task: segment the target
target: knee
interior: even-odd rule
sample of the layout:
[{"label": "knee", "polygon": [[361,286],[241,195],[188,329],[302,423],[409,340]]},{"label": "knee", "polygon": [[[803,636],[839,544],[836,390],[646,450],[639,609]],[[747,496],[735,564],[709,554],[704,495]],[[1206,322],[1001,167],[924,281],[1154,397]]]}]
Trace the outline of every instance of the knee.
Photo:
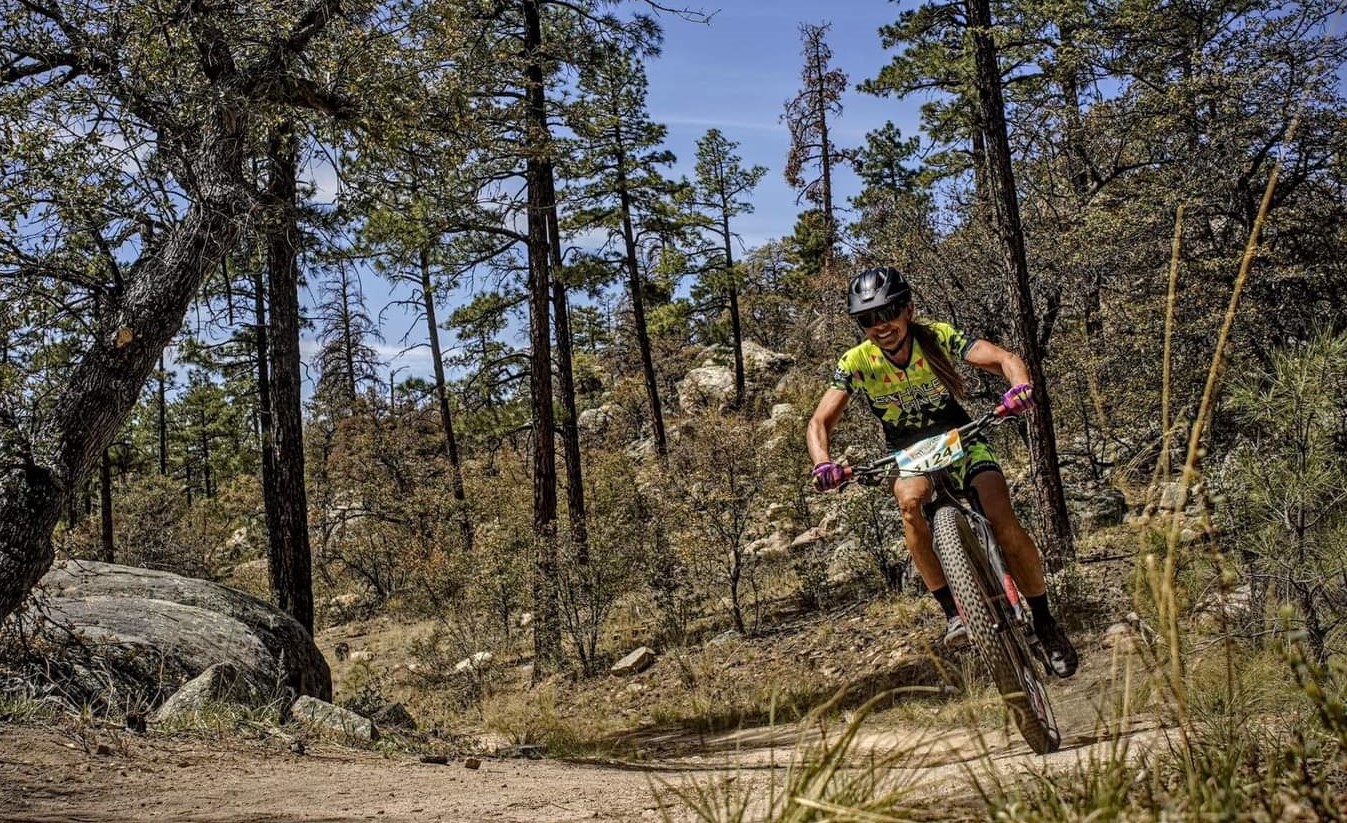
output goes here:
[{"label": "knee", "polygon": [[923,508],[925,500],[925,495],[899,492],[896,496],[899,507],[905,521],[912,522],[922,522],[924,517]]}]

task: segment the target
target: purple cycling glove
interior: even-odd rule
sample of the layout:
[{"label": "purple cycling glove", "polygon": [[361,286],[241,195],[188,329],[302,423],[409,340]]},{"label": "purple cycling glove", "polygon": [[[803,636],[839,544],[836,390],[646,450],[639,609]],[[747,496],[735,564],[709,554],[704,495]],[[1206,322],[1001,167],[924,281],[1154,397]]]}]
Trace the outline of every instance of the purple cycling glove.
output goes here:
[{"label": "purple cycling glove", "polygon": [[1036,404],[1033,395],[1033,388],[1031,384],[1023,383],[1012,387],[1004,393],[1001,403],[1007,413],[1016,415],[1021,414],[1033,408]]},{"label": "purple cycling glove", "polygon": [[829,461],[816,464],[811,473],[812,480],[815,490],[822,492],[838,488],[846,479],[844,469],[837,464]]}]

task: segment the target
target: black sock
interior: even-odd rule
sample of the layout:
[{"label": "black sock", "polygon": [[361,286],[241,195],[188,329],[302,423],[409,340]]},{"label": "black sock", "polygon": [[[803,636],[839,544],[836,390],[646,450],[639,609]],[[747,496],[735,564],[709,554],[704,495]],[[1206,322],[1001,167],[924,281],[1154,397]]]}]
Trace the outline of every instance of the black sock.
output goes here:
[{"label": "black sock", "polygon": [[948,586],[947,585],[931,591],[932,596],[935,598],[942,608],[947,619],[956,616],[958,613],[954,598]]},{"label": "black sock", "polygon": [[1056,623],[1050,611],[1047,592],[1040,595],[1026,597],[1031,611],[1034,625],[1036,629]]}]

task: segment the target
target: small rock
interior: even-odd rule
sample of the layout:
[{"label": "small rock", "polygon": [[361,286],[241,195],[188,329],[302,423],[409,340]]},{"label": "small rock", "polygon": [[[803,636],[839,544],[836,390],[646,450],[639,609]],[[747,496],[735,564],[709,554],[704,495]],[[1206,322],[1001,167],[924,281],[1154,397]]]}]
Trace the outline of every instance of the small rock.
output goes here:
[{"label": "small rock", "polygon": [[465,768],[472,770],[476,770],[480,768],[481,762],[479,759],[470,757],[465,760],[464,764]]},{"label": "small rock", "polygon": [[99,756],[111,756],[113,753],[112,747],[104,743],[100,743],[96,746],[95,753]]},{"label": "small rock", "polygon": [[624,675],[638,673],[645,670],[654,662],[656,655],[654,651],[648,647],[641,646],[631,652],[611,667],[610,672],[616,675]]},{"label": "small rock", "polygon": [[491,664],[494,659],[494,655],[488,651],[480,651],[472,655],[457,662],[454,668],[456,673],[463,673],[471,671],[475,672],[486,668]]},{"label": "small rock", "polygon": [[1129,623],[1117,623],[1110,626],[1104,633],[1101,639],[1102,645],[1106,648],[1118,647],[1124,650],[1130,650],[1135,646],[1136,630]]},{"label": "small rock", "polygon": [[422,755],[419,759],[422,763],[438,765],[447,765],[448,761],[448,757],[446,755],[436,754],[430,754],[426,755]]},{"label": "small rock", "polygon": [[293,754],[303,756],[306,752],[306,747],[304,742],[299,739],[295,739],[289,744],[289,749]]},{"label": "small rock", "polygon": [[379,736],[378,729],[372,721],[356,713],[306,695],[302,695],[296,699],[291,708],[292,718],[306,721],[364,741],[376,741]]}]

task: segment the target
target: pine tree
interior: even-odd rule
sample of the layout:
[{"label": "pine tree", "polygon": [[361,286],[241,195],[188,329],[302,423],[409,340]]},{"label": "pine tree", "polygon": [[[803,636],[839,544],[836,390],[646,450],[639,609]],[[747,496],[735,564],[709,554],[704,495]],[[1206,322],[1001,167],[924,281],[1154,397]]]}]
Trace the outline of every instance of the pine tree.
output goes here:
[{"label": "pine tree", "polygon": [[[834,267],[838,235],[832,179],[834,167],[847,159],[847,153],[833,144],[833,122],[842,112],[841,97],[849,81],[846,74],[831,65],[832,51],[825,40],[831,25],[801,24],[800,31],[803,48],[804,65],[801,76],[803,87],[799,94],[787,102],[782,119],[790,130],[791,144],[784,170],[785,180],[800,192],[797,202],[803,198],[821,209],[824,240],[821,268],[825,284],[836,285]],[[817,166],[817,177],[805,178],[806,166]]]},{"label": "pine tree", "polygon": [[731,224],[733,217],[754,211],[749,195],[768,170],[760,165],[743,169],[741,157],[734,153],[739,144],[728,139],[718,129],[711,129],[697,142],[695,171],[696,177],[691,203],[705,218],[702,228],[711,241],[706,248],[705,277],[713,292],[723,295],[729,314],[735,373],[735,407],[743,406],[745,387],[742,323],[740,315],[738,275],[735,266],[733,244],[736,237]]}]

